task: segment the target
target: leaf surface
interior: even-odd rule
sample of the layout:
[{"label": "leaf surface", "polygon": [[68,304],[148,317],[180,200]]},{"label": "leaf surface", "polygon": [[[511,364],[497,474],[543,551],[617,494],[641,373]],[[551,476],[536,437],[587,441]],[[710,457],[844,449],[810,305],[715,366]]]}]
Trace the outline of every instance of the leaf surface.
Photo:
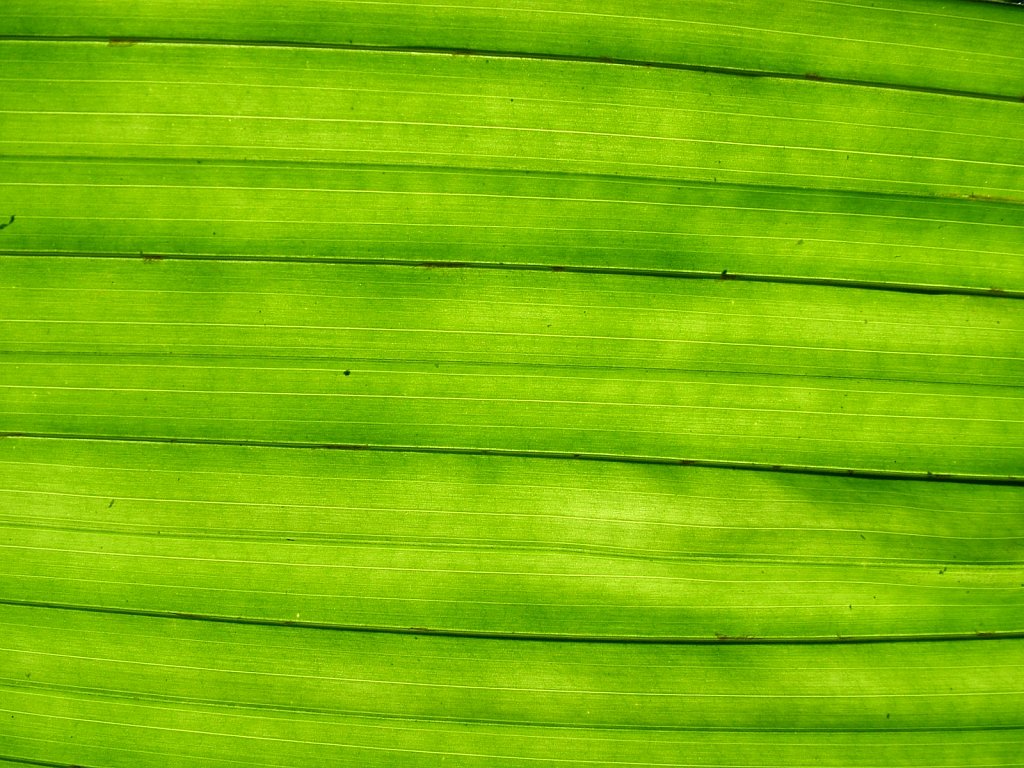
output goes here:
[{"label": "leaf surface", "polygon": [[874,766],[884,760],[899,764],[1011,764],[1020,745],[1021,660],[1012,645],[976,642],[843,646],[621,646],[305,632],[272,628],[8,608],[0,610],[5,625],[5,709],[17,707],[9,741],[26,749],[45,745],[59,759],[81,756],[102,765],[187,764],[201,758],[216,765],[234,764],[239,754],[251,754],[258,765],[280,765],[298,759],[318,764],[433,765],[443,758],[460,765],[514,765],[539,762],[555,765],[723,765],[766,765],[805,764],[808,753],[830,754],[827,765]]},{"label": "leaf surface", "polygon": [[568,6],[543,0],[464,0],[458,4],[442,5],[425,1],[324,2],[317,0],[288,0],[264,6],[235,0],[149,0],[133,3],[117,0],[10,0],[0,24],[0,34],[112,38],[113,44],[129,44],[135,39],[166,38],[410,48],[592,58],[791,75],[813,79],[823,77],[1016,97],[1024,95],[1019,39],[1024,29],[1018,10],[984,3],[919,0],[911,5],[893,0],[863,4],[825,0],[806,2],[690,0],[684,3],[625,0],[584,0]]},{"label": "leaf surface", "polygon": [[443,6],[426,0],[132,1],[9,0],[0,26],[0,765],[93,768],[357,766],[674,766],[678,768],[1020,768],[1024,744],[1024,447],[1023,443],[1024,118],[1020,8],[959,0],[714,2],[471,0]]},{"label": "leaf surface", "polygon": [[873,637],[894,634],[919,636],[1020,631],[1023,598],[1019,582],[1024,545],[1019,527],[1020,489],[910,483],[895,496],[888,481],[630,464],[603,464],[499,457],[10,439],[1,442],[3,498],[3,594],[21,601],[44,602],[56,596],[69,605],[290,622],[302,625],[408,628],[496,635],[671,639]]}]

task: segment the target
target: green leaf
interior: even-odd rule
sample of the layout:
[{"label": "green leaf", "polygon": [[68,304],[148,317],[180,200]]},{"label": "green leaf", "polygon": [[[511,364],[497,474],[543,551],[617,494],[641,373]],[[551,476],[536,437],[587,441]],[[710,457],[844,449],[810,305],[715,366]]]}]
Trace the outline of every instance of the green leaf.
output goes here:
[{"label": "green leaf", "polygon": [[212,258],[253,257],[347,261],[375,260],[408,265],[447,263],[560,267],[677,276],[722,275],[800,282],[822,282],[929,291],[953,290],[1023,295],[1024,281],[1019,263],[1024,237],[1019,205],[872,195],[688,182],[434,168],[377,168],[204,161],[197,163],[104,159],[38,159],[5,162],[7,176],[0,186],[17,195],[17,218],[0,242],[8,251],[161,255],[186,254]]},{"label": "green leaf", "polygon": [[362,51],[165,44],[111,47],[103,43],[7,42],[0,45],[7,80],[0,138],[9,153],[69,156],[298,161],[574,173],[957,197],[982,196],[1024,201],[1021,155],[1024,139],[1019,104],[893,89],[562,61]]},{"label": "green leaf", "polygon": [[956,0],[623,3],[361,1],[8,1],[0,22],[0,765],[99,768],[187,766],[660,766],[722,768],[1019,768],[1024,746],[1024,447],[1021,443],[1024,330],[1024,116],[1020,8]]},{"label": "green leaf", "polygon": [[1019,104],[902,90],[563,61],[263,47],[0,42],[6,77],[0,145],[8,155],[0,188],[18,202],[0,243],[4,250],[301,257],[534,264],[692,273],[718,273],[1023,292],[1020,267],[1023,133]]},{"label": "green leaf", "polygon": [[0,25],[0,35],[112,38],[114,44],[149,38],[299,43],[397,48],[470,50],[605,59],[734,70],[749,73],[780,73],[812,79],[823,77],[1018,97],[1024,95],[1024,60],[1018,48],[1024,26],[1019,10],[982,3],[917,0],[911,4],[890,0],[865,4],[827,0],[781,3],[777,0],[691,0],[669,3],[646,0],[584,0],[568,5],[542,0],[468,0],[444,6],[426,0],[325,2],[301,0],[256,5],[242,0],[75,0],[8,0]]},{"label": "green leaf", "polygon": [[883,637],[1014,632],[1021,629],[1022,489],[911,482],[894,494],[891,481],[651,465],[387,452],[348,452],[232,446],[10,439],[0,442],[4,568],[0,588],[7,597],[30,602],[53,600],[80,607],[242,618],[309,625],[405,628],[495,635],[670,639]]},{"label": "green leaf", "polygon": [[603,455],[867,471],[1019,477],[1024,455],[1013,439],[1020,429],[1021,315],[1016,302],[847,290],[837,307],[833,289],[742,282],[377,266],[170,261],[9,258],[6,377],[0,391],[15,432],[291,443],[334,444]]},{"label": "green leaf", "polygon": [[32,680],[10,686],[4,696],[19,711],[9,729],[11,743],[34,751],[44,745],[57,760],[88,760],[88,764],[118,766],[151,763],[156,755],[163,765],[232,764],[245,754],[257,765],[316,764],[435,765],[442,760],[462,765],[713,765],[728,764],[805,765],[812,754],[829,755],[826,765],[975,764],[978,756],[1009,766],[1020,747],[1017,714],[1024,704],[1018,652],[1012,643],[762,646],[688,646],[542,643],[398,635],[323,632],[19,608],[1,609],[8,663],[14,669],[33,668]]}]

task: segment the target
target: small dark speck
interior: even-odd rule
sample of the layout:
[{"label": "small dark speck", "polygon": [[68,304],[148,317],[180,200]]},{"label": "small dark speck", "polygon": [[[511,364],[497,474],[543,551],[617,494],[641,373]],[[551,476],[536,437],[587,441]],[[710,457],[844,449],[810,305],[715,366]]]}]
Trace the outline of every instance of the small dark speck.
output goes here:
[{"label": "small dark speck", "polygon": [[6,223],[0,224],[0,230],[5,229],[11,225],[15,222],[15,215],[12,214]]},{"label": "small dark speck", "polygon": [[946,573],[948,567],[944,566],[937,572],[941,575]]},{"label": "small dark speck", "polygon": [[804,241],[805,240],[801,239],[797,241],[797,245],[800,246],[804,244]]},{"label": "small dark speck", "polygon": [[862,534],[860,534],[860,538],[863,540],[866,540],[866,537]]},{"label": "small dark speck", "polygon": [[890,719],[890,713],[886,713],[886,719]]},{"label": "small dark speck", "polygon": [[343,372],[344,377],[345,376],[349,376],[351,373],[351,371],[347,369]]},{"label": "small dark speck", "polygon": [[110,503],[108,505],[108,509],[113,507],[115,503],[115,499],[111,499]]}]

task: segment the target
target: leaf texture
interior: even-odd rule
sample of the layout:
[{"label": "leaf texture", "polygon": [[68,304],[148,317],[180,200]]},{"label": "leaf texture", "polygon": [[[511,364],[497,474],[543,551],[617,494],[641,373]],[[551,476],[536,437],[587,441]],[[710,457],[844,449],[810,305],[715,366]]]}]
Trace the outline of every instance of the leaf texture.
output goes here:
[{"label": "leaf texture", "polygon": [[632,3],[349,1],[214,2],[10,0],[0,25],[0,765],[96,768],[187,766],[562,766],[1014,768],[1024,753],[1024,447],[1021,443],[1024,315],[1024,116],[1020,8],[961,0]]},{"label": "leaf texture", "polygon": [[203,160],[189,164],[156,160],[36,158],[6,161],[0,188],[18,199],[16,223],[2,233],[6,252],[48,252],[221,258],[383,262],[412,265],[458,262],[486,266],[544,267],[675,276],[701,275],[809,283],[823,282],[931,292],[948,291],[1021,295],[1024,290],[1019,263],[1024,237],[1020,205],[872,195],[694,182],[440,168],[338,166]]},{"label": "leaf texture", "polygon": [[[234,764],[236,755],[252,753],[257,766],[292,762],[432,765],[443,759],[465,765],[565,764],[677,765],[683,753],[688,765],[708,765],[756,763],[799,764],[811,750],[841,749],[859,757],[836,765],[877,765],[880,758],[902,763],[910,756],[948,766],[981,753],[1012,761],[1021,702],[1019,656],[1003,644],[947,643],[845,646],[723,647],[580,645],[399,636],[297,632],[284,628],[217,626],[200,623],[8,608],[0,611],[7,628],[4,644],[13,669],[34,668],[33,683],[12,685],[5,697],[18,707],[10,741],[31,747],[45,743],[60,758],[83,756],[93,764],[130,765],[157,755],[169,765],[187,765],[199,759],[218,765]],[[953,722],[959,729],[938,735],[933,728]],[[225,689],[232,692],[230,707],[217,697]],[[140,643],[149,650],[145,658],[137,656]]]},{"label": "leaf texture", "polygon": [[[99,43],[6,42],[0,48],[6,79],[2,142],[10,154],[277,160],[600,174],[919,195],[1002,197],[1021,202],[1024,187],[1020,157],[1024,141],[1019,104],[892,89],[776,79],[749,79],[725,74],[631,68],[579,62],[362,51],[163,44],[114,47]],[[109,141],[120,130],[137,141]]]},{"label": "leaf texture", "polygon": [[745,637],[815,639],[1015,632],[1022,629],[1020,575],[1024,544],[1019,525],[1021,489],[912,482],[893,497],[889,481],[634,464],[607,464],[496,457],[188,445],[9,439],[2,443],[4,557],[3,594],[18,600],[43,603],[55,594],[72,606],[220,616],[306,625],[405,628],[501,636],[702,640]]},{"label": "leaf texture", "polygon": [[[1020,432],[1020,314],[982,297],[889,296],[875,291],[850,292],[838,311],[823,288],[595,275],[319,265],[37,259],[7,261],[14,283],[6,323],[11,343],[2,390],[12,432],[296,443],[378,445],[605,455],[858,470],[1015,477],[1023,455],[1014,437]],[[76,282],[54,283],[55,271]],[[893,333],[908,327],[927,332]]]},{"label": "leaf texture", "polygon": [[1024,25],[1017,10],[983,3],[920,0],[910,5],[892,0],[864,4],[826,0],[795,2],[691,0],[685,3],[615,0],[583,0],[569,6],[541,0],[467,0],[447,6],[422,0],[391,2],[299,0],[257,6],[238,0],[149,0],[143,3],[108,0],[10,0],[0,24],[0,35],[42,37],[98,37],[120,45],[146,38],[300,43],[328,45],[451,50],[602,59],[794,76],[813,80],[822,77],[1020,98],[1024,91],[1019,41]]}]

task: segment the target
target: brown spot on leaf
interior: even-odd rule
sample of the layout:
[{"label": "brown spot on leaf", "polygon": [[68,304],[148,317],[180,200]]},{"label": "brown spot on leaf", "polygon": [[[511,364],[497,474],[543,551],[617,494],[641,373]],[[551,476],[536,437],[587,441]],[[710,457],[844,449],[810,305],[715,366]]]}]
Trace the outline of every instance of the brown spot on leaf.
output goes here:
[{"label": "brown spot on leaf", "polygon": [[465,264],[460,262],[427,261],[420,262],[419,266],[427,268],[460,268],[465,266]]},{"label": "brown spot on leaf", "polygon": [[966,199],[987,202],[994,202],[1016,204],[1024,204],[1024,200],[1017,198],[970,193],[972,194],[965,195]]}]

